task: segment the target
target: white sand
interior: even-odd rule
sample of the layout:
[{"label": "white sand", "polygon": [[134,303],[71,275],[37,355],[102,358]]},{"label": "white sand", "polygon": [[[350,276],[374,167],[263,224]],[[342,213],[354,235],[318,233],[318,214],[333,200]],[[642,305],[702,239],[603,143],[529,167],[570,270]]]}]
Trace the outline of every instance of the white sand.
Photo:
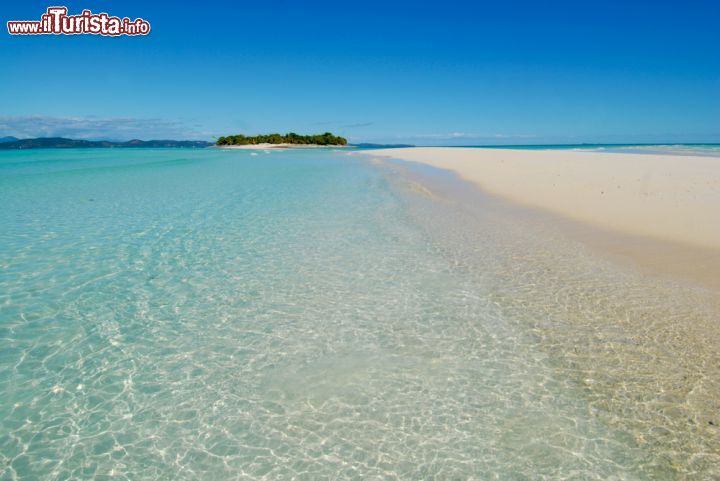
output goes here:
[{"label": "white sand", "polygon": [[630,154],[555,150],[522,150],[455,148],[404,148],[368,151],[364,153],[376,157],[388,157],[418,162],[453,171],[487,191],[523,204],[541,208],[603,228],[621,232],[716,249],[720,248],[720,158],[693,156]]}]

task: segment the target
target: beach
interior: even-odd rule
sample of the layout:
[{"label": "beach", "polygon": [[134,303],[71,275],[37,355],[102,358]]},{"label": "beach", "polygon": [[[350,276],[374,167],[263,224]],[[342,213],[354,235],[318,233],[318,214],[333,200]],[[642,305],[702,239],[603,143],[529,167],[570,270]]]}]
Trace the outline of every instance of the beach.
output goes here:
[{"label": "beach", "polygon": [[8,0],[2,57],[0,133],[0,481],[317,481],[720,481],[720,55],[720,2],[513,2],[481,1],[423,3],[391,2],[190,2],[91,2],[54,6]]},{"label": "beach", "polygon": [[608,229],[693,245],[720,249],[720,160],[713,157],[592,152],[560,150],[527,150],[460,148],[410,148],[371,151],[371,155],[425,163],[437,167],[451,170],[487,191],[527,205],[547,209],[562,215]]},{"label": "beach", "polygon": [[31,478],[123,476],[128,479],[231,479],[242,471],[250,479],[660,479],[677,480],[716,479],[720,474],[719,366],[715,363],[720,335],[717,328],[718,296],[694,285],[651,276],[595,255],[550,213],[489,194],[450,171],[415,162],[405,162],[329,149],[277,149],[261,155],[247,149],[55,149],[0,152],[0,302],[0,396],[0,453],[8,471]]},{"label": "beach", "polygon": [[707,156],[647,154],[572,150],[545,150],[423,147],[377,150],[364,153],[376,157],[416,162],[451,171],[484,191],[520,205],[552,213],[559,227],[589,243],[656,271],[693,279],[720,289],[716,273],[720,263],[720,158]]}]

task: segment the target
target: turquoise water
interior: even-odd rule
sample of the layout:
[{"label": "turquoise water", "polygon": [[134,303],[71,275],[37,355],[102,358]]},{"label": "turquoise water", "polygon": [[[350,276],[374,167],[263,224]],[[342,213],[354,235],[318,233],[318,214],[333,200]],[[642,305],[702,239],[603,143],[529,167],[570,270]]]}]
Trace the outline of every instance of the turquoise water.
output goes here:
[{"label": "turquoise water", "polygon": [[[718,453],[706,420],[689,405],[687,396],[667,391],[648,366],[667,367],[664,343],[678,340],[673,330],[658,340],[659,325],[640,322],[639,344],[627,342],[616,332],[593,327],[611,319],[630,323],[661,311],[671,321],[705,316],[694,296],[690,311],[671,301],[666,287],[646,287],[630,274],[616,272],[575,247],[558,251],[571,267],[556,262],[555,251],[493,214],[466,213],[424,192],[395,171],[342,152],[314,151],[257,153],[215,150],[122,150],[107,149],[0,152],[0,454],[0,479],[507,479],[711,479]],[[670,358],[678,377],[696,371],[673,354]]]},{"label": "turquoise water", "polygon": [[569,144],[527,145],[471,146],[479,148],[495,148],[529,150],[588,150],[612,152],[656,154],[667,155],[694,155],[720,157],[720,144],[683,143],[685,144]]}]

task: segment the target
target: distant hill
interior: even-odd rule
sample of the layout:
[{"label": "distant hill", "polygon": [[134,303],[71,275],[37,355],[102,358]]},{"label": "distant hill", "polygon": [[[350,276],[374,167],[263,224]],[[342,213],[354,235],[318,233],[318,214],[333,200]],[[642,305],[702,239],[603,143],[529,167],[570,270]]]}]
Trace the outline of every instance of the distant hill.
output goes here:
[{"label": "distant hill", "polygon": [[167,148],[202,148],[211,146],[214,143],[203,141],[154,140],[144,141],[136,139],[124,142],[100,141],[94,141],[53,137],[54,138],[17,139],[0,142],[0,150],[29,149],[60,148],[156,148],[160,147]]},{"label": "distant hill", "polygon": [[0,143],[16,141],[18,138],[11,136],[8,136],[4,137],[0,137]]}]

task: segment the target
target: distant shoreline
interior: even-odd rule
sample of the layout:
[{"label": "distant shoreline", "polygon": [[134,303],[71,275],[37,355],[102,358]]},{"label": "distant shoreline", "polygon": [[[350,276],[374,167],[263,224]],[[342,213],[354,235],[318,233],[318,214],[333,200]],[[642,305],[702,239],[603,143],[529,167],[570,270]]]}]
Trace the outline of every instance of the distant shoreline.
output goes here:
[{"label": "distant shoreline", "polygon": [[70,149],[75,148],[80,149],[103,148],[204,148],[214,145],[210,142],[204,141],[180,140],[154,140],[144,141],[136,139],[121,142],[115,141],[95,141],[80,139],[72,139],[60,137],[41,138],[18,139],[0,142],[0,150],[20,150],[43,149]]}]

